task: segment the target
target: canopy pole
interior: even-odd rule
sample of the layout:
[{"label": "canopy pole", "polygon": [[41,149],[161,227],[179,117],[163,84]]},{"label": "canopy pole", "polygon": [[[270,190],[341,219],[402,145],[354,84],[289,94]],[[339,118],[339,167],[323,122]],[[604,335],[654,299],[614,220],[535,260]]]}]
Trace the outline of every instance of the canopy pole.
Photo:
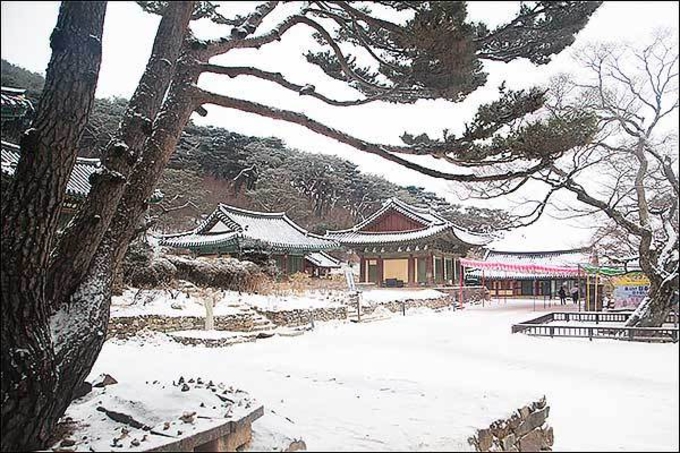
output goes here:
[{"label": "canopy pole", "polygon": [[463,309],[463,299],[462,301],[463,293],[463,281],[464,267],[463,263],[459,263],[459,307]]},{"label": "canopy pole", "polygon": [[589,289],[590,283],[590,276],[587,272],[586,277],[586,296],[585,307],[585,311],[590,311],[590,296],[589,298],[590,291],[590,287]]},{"label": "canopy pole", "polygon": [[485,305],[485,297],[486,291],[484,273],[484,269],[482,269],[482,302],[483,308]]},{"label": "canopy pole", "polygon": [[[581,268],[580,264],[578,264],[577,267],[578,271],[577,278],[578,283],[580,284]],[[579,298],[577,311],[580,312],[581,310],[581,303],[580,298]]]},{"label": "canopy pole", "polygon": [[597,285],[598,287],[598,274],[596,270],[595,277],[594,296],[594,305],[595,311],[599,311],[597,310],[598,306],[597,299],[598,290]]}]

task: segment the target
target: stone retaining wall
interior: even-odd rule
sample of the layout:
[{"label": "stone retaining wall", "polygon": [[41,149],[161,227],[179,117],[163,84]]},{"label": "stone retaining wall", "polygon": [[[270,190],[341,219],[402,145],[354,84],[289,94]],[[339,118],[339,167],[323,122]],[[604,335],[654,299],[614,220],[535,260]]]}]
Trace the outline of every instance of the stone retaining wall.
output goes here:
[{"label": "stone retaining wall", "polygon": [[404,304],[408,315],[408,310],[412,308],[425,307],[432,309],[438,309],[451,306],[452,304],[451,300],[446,297],[442,297],[435,299],[410,299],[403,301],[392,301],[380,303],[373,305],[362,305],[362,314],[370,314],[379,306],[384,307],[395,313],[401,313]]},{"label": "stone retaining wall", "polygon": [[548,407],[545,396],[539,400],[519,409],[508,418],[495,421],[487,428],[478,430],[474,436],[467,440],[478,452],[502,451],[511,452],[526,452],[551,451],[554,440],[553,428],[546,423],[550,407]]},{"label": "stone retaining wall", "polygon": [[[115,337],[124,339],[132,336],[142,329],[147,328],[154,331],[169,332],[188,330],[203,330],[205,326],[205,317],[183,316],[173,317],[158,315],[139,315],[141,316],[123,317],[111,317],[108,326],[107,338]],[[252,317],[235,315],[231,316],[214,316],[214,326],[215,330],[247,332],[251,331],[254,326],[254,321]]]},{"label": "stone retaining wall", "polygon": [[[144,328],[161,332],[172,332],[186,330],[203,330],[205,325],[204,318],[195,316],[180,316],[174,317],[158,315],[142,315],[125,317],[110,317],[107,338],[118,338],[125,339],[131,337]],[[312,318],[316,321],[347,320],[348,316],[348,306],[287,310],[283,311],[255,310],[259,314],[264,316],[278,326],[296,327],[309,324]],[[403,301],[394,301],[379,303],[372,305],[362,305],[362,315],[370,315],[378,306],[382,306],[395,313],[402,313],[402,304],[406,304],[407,313],[409,308],[426,307],[433,309],[443,308],[451,305],[451,300],[445,297],[434,299],[411,299]],[[246,332],[252,331],[255,326],[253,317],[248,315],[214,316],[214,330]]]},{"label": "stone retaining wall", "polygon": [[278,326],[284,326],[295,327],[309,324],[311,320],[318,321],[343,320],[347,318],[347,306],[311,309],[301,309],[278,311],[255,310],[260,314],[266,317],[272,322]]}]

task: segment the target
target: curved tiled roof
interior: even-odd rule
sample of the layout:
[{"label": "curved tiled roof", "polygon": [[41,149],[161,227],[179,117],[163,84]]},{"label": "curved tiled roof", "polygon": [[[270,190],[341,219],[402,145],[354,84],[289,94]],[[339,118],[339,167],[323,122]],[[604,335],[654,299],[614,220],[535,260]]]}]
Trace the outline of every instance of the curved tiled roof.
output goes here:
[{"label": "curved tiled roof", "polygon": [[[391,243],[399,243],[422,240],[444,233],[448,231],[462,242],[470,246],[481,246],[490,242],[491,238],[466,231],[449,221],[430,209],[421,208],[410,205],[396,198],[392,198],[387,200],[379,210],[364,221],[349,229],[326,232],[326,237],[336,240],[347,246],[366,245],[375,245]],[[400,213],[422,225],[421,229],[409,231],[381,232],[366,232],[361,230],[369,225],[390,209]]]},{"label": "curved tiled roof", "polygon": [[[90,175],[99,169],[101,166],[100,160],[95,158],[86,158],[78,157],[74,167],[69,178],[66,191],[68,195],[78,198],[84,198],[89,192],[91,188],[89,180]],[[1,172],[8,175],[13,175],[19,160],[20,152],[20,147],[2,140],[1,145]]]},{"label": "curved tiled roof", "polygon": [[340,268],[340,262],[331,256],[323,252],[313,252],[305,256],[305,259],[314,265],[318,267],[331,268]]},{"label": "curved tiled roof", "polygon": [[33,107],[30,101],[25,98],[25,89],[20,89],[8,87],[1,87],[0,92],[0,107],[2,120],[20,118],[25,117],[28,113],[33,111]]},{"label": "curved tiled roof", "polygon": [[252,211],[223,204],[221,204],[196,228],[188,232],[171,235],[166,235],[160,238],[161,245],[165,245],[184,248],[196,248],[221,245],[257,246],[261,244],[274,249],[316,250],[336,248],[340,245],[332,240],[310,233],[289,219],[285,213],[268,213]]}]

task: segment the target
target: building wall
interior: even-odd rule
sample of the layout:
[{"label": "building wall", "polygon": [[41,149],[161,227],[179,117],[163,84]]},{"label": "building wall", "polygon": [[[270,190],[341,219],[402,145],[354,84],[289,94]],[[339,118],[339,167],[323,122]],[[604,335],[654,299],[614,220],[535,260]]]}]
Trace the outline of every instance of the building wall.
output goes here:
[{"label": "building wall", "polygon": [[410,252],[378,254],[359,254],[360,260],[360,282],[372,282],[382,285],[386,279],[396,278],[403,281],[405,285],[411,286],[428,285],[451,285],[456,283],[458,275],[457,255],[434,250],[426,252],[414,253]]}]

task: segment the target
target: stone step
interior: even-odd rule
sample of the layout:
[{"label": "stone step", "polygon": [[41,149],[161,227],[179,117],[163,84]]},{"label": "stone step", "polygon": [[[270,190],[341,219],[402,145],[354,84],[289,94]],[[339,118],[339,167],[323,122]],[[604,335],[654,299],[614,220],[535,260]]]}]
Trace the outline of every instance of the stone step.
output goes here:
[{"label": "stone step", "polygon": [[273,324],[269,326],[258,326],[254,327],[249,331],[254,332],[260,332],[271,331],[275,330],[277,326]]}]

